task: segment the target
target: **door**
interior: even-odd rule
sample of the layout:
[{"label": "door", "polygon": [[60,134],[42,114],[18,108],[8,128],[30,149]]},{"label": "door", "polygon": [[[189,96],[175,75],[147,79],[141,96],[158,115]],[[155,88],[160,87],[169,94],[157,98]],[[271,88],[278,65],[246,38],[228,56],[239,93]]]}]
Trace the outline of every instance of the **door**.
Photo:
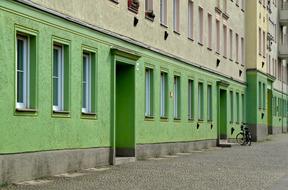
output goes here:
[{"label": "door", "polygon": [[267,120],[268,134],[273,134],[272,121],[272,91],[273,90],[269,89],[267,91]]},{"label": "door", "polygon": [[219,135],[220,141],[223,140],[227,140],[227,91],[222,89],[220,89],[219,101],[219,128],[220,126]]},{"label": "door", "polygon": [[116,104],[115,112],[116,110],[115,117],[115,157],[134,157],[135,155],[135,107],[135,74],[134,65],[127,64],[120,62],[116,62],[116,86],[115,97]]}]

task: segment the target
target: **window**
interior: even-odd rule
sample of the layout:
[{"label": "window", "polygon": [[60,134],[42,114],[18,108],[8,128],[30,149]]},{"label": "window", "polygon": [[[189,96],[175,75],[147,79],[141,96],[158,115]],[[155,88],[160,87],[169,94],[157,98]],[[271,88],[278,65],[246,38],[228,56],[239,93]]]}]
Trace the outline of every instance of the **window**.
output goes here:
[{"label": "window", "polygon": [[161,72],[160,81],[161,79],[160,84],[160,117],[165,118],[167,117],[168,113],[168,105],[167,107],[168,103],[168,74],[165,72]]},{"label": "window", "polygon": [[146,68],[145,71],[145,116],[148,117],[152,117],[153,115],[153,70],[149,68]]},{"label": "window", "polygon": [[239,97],[239,93],[236,93],[236,112],[237,110],[236,115],[236,122],[239,123],[240,119],[240,104],[239,100],[240,102]]},{"label": "window", "polygon": [[261,46],[262,42],[261,44],[262,39],[261,35],[262,37],[261,32],[261,28],[259,28],[258,35],[258,47],[259,55],[262,55],[262,44]]},{"label": "window", "polygon": [[229,41],[230,43],[230,56],[229,56],[232,61],[233,57],[233,34],[232,29],[230,29],[229,34],[230,38],[229,36],[230,40]]},{"label": "window", "polygon": [[244,43],[244,39],[242,36],[241,41],[241,64],[244,65],[245,63],[245,50]]},{"label": "window", "polygon": [[66,45],[55,43],[53,49],[53,77],[52,75],[53,81],[53,111],[56,112],[60,112],[67,111],[68,109],[69,97],[68,98],[69,82],[69,74],[68,59],[69,61],[68,54],[68,46]]},{"label": "window", "polygon": [[212,49],[212,15],[208,13],[208,48],[211,49]]},{"label": "window", "polygon": [[220,53],[220,21],[216,19],[216,52],[219,53]]},{"label": "window", "polygon": [[265,35],[266,37],[264,30],[263,32],[263,56],[265,59],[266,53],[266,46],[265,48],[266,44],[265,41],[266,43],[266,39]]},{"label": "window", "polygon": [[245,123],[245,103],[244,94],[241,95],[242,109],[242,123]]},{"label": "window", "polygon": [[223,54],[226,59],[227,56],[227,26],[225,25],[223,25]]},{"label": "window", "polygon": [[262,88],[263,92],[263,109],[266,109],[266,86],[263,82]]},{"label": "window", "polygon": [[207,88],[207,119],[208,121],[212,121],[212,85],[208,85]]},{"label": "window", "polygon": [[180,17],[179,13],[180,9],[179,8],[179,0],[173,0],[173,28],[175,32],[179,33],[179,27],[180,23],[178,22],[180,22],[179,15]]},{"label": "window", "polygon": [[258,82],[258,95],[259,109],[263,108],[262,107],[262,96],[261,93],[262,95],[261,85],[262,87],[261,82]]},{"label": "window", "polygon": [[194,27],[193,27],[194,11],[194,6],[193,2],[189,0],[188,3],[188,38],[193,39],[193,31]]},{"label": "window", "polygon": [[174,110],[173,114],[174,112],[173,116],[174,114],[174,119],[180,119],[180,77],[178,76],[174,76]]},{"label": "window", "polygon": [[29,35],[23,34],[18,33],[16,39],[17,37],[16,48],[16,58],[17,62],[16,69],[17,73],[16,80],[16,98],[17,96],[16,107],[18,109],[34,109],[36,106],[36,50],[36,36]]},{"label": "window", "polygon": [[239,63],[239,36],[236,32],[236,44],[235,42],[236,49],[235,47],[236,53],[236,62]]},{"label": "window", "polygon": [[145,14],[146,18],[148,18],[152,20],[155,18],[155,15],[153,11],[153,0],[145,0]]},{"label": "window", "polygon": [[96,112],[95,107],[95,101],[96,97],[95,92],[95,83],[96,79],[95,72],[96,68],[95,67],[95,53],[85,51],[84,53],[83,51],[83,59],[82,78],[82,113],[94,113]]},{"label": "window", "polygon": [[233,91],[230,91],[230,123],[233,123],[234,119],[233,114],[234,116],[234,104]]},{"label": "window", "polygon": [[167,0],[160,0],[160,22],[161,24],[166,26],[167,24]]},{"label": "window", "polygon": [[200,82],[198,85],[198,119],[202,121],[204,120],[204,100],[203,83]]},{"label": "window", "polygon": [[227,0],[223,0],[223,12],[226,13],[227,11]]},{"label": "window", "polygon": [[203,44],[203,33],[204,29],[203,26],[204,28],[203,22],[203,18],[204,20],[203,15],[203,10],[200,6],[199,8],[199,43],[202,44]]},{"label": "window", "polygon": [[194,118],[194,81],[189,79],[188,82],[188,118],[189,120],[193,120]]},{"label": "window", "polygon": [[241,10],[243,10],[244,12],[245,8],[245,0],[241,0]]}]

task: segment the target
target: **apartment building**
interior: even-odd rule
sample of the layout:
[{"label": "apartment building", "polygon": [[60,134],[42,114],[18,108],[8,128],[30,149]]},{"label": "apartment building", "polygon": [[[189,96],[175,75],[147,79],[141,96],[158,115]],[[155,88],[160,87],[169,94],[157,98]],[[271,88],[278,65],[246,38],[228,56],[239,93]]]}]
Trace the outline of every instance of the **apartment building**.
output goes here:
[{"label": "apartment building", "polygon": [[[266,55],[277,60],[277,55],[267,50],[267,37],[270,33],[267,6],[264,2],[237,0],[158,0],[85,0],[85,3],[75,0],[2,0],[0,4],[0,27],[0,46],[0,92],[1,96],[0,101],[0,117],[0,182],[13,182],[102,165],[115,164],[124,157],[130,160],[194,150],[219,145],[227,145],[228,141],[233,141],[243,125],[247,124],[253,131],[255,140],[263,139],[268,133],[268,113],[273,115],[276,110],[270,109],[267,91],[271,90],[271,98],[277,95],[275,83],[276,79],[269,71]],[[287,113],[286,107],[281,102],[282,108],[286,110],[281,117],[283,130],[288,125],[283,123]],[[280,119],[276,115],[270,127],[274,134],[274,120]],[[282,90],[282,94],[287,97],[287,93]]]}]

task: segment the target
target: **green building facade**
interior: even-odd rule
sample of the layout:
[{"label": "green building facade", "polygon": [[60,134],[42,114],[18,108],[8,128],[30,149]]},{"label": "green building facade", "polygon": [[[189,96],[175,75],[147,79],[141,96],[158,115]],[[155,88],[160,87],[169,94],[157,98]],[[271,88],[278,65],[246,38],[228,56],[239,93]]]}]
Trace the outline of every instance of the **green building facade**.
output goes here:
[{"label": "green building facade", "polygon": [[[116,36],[107,34],[92,27],[83,25],[68,18],[64,18],[15,1],[5,0],[0,2],[0,108],[0,183],[18,181],[55,174],[67,171],[116,163],[117,157],[134,157],[139,158],[184,152],[216,145],[222,140],[234,140],[242,124],[253,126],[256,131],[259,127],[264,128],[271,133],[276,130],[287,132],[287,93],[273,90],[273,78],[252,70],[247,71],[247,82],[240,82],[172,56],[159,53]],[[86,77],[85,68],[89,68],[90,76]],[[259,133],[255,132],[255,141]],[[27,73],[23,77],[20,73]],[[89,85],[85,86],[88,80]]]}]

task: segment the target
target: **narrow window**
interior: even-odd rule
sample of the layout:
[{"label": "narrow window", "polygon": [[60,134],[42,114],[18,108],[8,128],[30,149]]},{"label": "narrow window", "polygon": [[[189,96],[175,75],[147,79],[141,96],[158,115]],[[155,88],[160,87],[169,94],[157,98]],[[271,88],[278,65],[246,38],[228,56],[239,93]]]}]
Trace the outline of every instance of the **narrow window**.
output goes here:
[{"label": "narrow window", "polygon": [[262,87],[261,82],[259,82],[258,85],[258,95],[259,109],[263,108],[262,107],[262,96],[261,93],[262,95],[261,85]]},{"label": "narrow window", "polygon": [[229,36],[230,40],[229,41],[230,43],[230,56],[229,56],[232,61],[233,57],[233,34],[232,29],[230,29],[229,34],[230,38]]},{"label": "narrow window", "polygon": [[236,44],[235,42],[236,49],[235,47],[236,53],[236,62],[239,63],[239,36],[236,32]]},{"label": "narrow window", "polygon": [[53,51],[53,94],[53,111],[62,111],[63,109],[63,101],[64,95],[63,96],[64,87],[63,89],[64,71],[64,58],[63,54],[64,54],[63,50],[63,46],[58,45],[56,46],[55,44]]},{"label": "narrow window", "polygon": [[212,49],[212,15],[208,13],[208,48],[211,49]]},{"label": "narrow window", "polygon": [[17,102],[16,107],[21,109],[25,108],[29,108],[29,83],[30,79],[29,74],[29,65],[30,61],[29,56],[29,47],[28,43],[29,39],[27,36],[23,36],[17,35]]},{"label": "narrow window", "polygon": [[154,20],[155,16],[154,12],[153,11],[153,0],[145,0],[145,16],[150,19],[153,20]]},{"label": "narrow window", "polygon": [[179,0],[173,0],[173,28],[175,32],[179,33],[179,27],[180,23],[178,22],[180,22],[179,15],[179,10],[180,12],[179,5]]},{"label": "narrow window", "polygon": [[266,40],[265,37],[266,39],[266,35],[264,31],[263,32],[263,56],[265,59],[266,53],[266,46],[265,48],[266,44],[266,42],[265,44]]},{"label": "narrow window", "polygon": [[219,53],[220,53],[220,21],[216,19],[216,52]]},{"label": "narrow window", "polygon": [[193,120],[194,118],[194,81],[192,80],[188,80],[188,118],[189,120]]},{"label": "narrow window", "polygon": [[95,88],[96,79],[95,72],[96,69],[95,64],[95,53],[85,51],[84,53],[83,51],[83,59],[82,78],[82,113],[95,113],[96,111],[95,105],[96,101]]},{"label": "narrow window", "polygon": [[166,26],[167,24],[167,0],[160,0],[160,22],[161,24]]},{"label": "narrow window", "polygon": [[262,39],[261,35],[262,37],[261,33],[262,35],[261,30],[261,28],[259,28],[258,35],[258,47],[259,55],[262,55],[262,44],[261,46],[262,42],[261,44]]},{"label": "narrow window", "polygon": [[208,85],[207,88],[207,119],[208,121],[212,121],[212,85]]},{"label": "narrow window", "polygon": [[203,15],[203,10],[200,6],[199,8],[199,43],[202,44],[203,44],[203,33],[204,29],[203,26],[204,28],[203,22],[203,18],[204,20]]},{"label": "narrow window", "polygon": [[153,115],[153,111],[152,113],[153,107],[153,89],[153,70],[149,68],[146,68],[145,71],[145,116],[148,117],[154,116]]},{"label": "narrow window", "polygon": [[194,27],[193,27],[194,11],[194,6],[193,2],[189,0],[188,3],[188,38],[193,39],[193,31]]},{"label": "narrow window", "polygon": [[233,123],[234,119],[234,116],[233,118],[234,114],[234,104],[233,91],[230,91],[230,123]]},{"label": "narrow window", "polygon": [[236,122],[239,123],[240,119],[240,104],[239,100],[240,102],[239,97],[239,93],[236,93],[236,112],[237,110],[236,115]]},{"label": "narrow window", "polygon": [[203,83],[200,82],[198,85],[198,118],[200,121],[204,120],[204,100]]},{"label": "narrow window", "polygon": [[180,77],[178,76],[174,76],[174,119],[180,119]]},{"label": "narrow window", "polygon": [[168,112],[168,105],[167,107],[168,101],[168,74],[165,72],[161,72],[160,90],[160,117],[165,118],[167,118]]},{"label": "narrow window", "polygon": [[227,56],[227,26],[225,25],[223,25],[223,52],[225,59]]},{"label": "narrow window", "polygon": [[241,64],[244,65],[245,65],[245,50],[244,43],[244,39],[242,36],[241,41]]}]

